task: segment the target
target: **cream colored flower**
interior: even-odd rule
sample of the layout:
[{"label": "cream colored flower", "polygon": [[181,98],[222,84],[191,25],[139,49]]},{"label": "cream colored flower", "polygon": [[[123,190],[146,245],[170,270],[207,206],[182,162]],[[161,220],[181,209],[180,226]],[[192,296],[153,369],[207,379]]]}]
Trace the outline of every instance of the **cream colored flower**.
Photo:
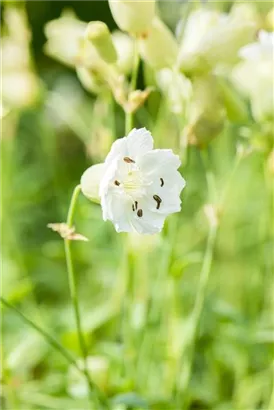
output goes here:
[{"label": "cream colored flower", "polygon": [[103,213],[103,219],[112,221],[117,232],[129,232],[136,231],[143,234],[149,234],[156,233],[162,230],[165,219],[169,214],[180,211],[181,207],[180,193],[186,183],[178,171],[180,164],[179,157],[173,154],[172,150],[162,149],[153,149],[153,140],[150,132],[143,128],[141,129],[133,129],[127,136],[114,142],[104,164],[95,165],[86,170],[81,179],[82,192],[90,199],[100,199]]},{"label": "cream colored flower", "polygon": [[254,38],[257,28],[255,23],[251,21],[243,21],[237,16],[219,13],[215,11],[205,10],[199,10],[192,13],[187,21],[180,49],[179,58],[179,64],[182,70],[186,72],[204,72],[209,71],[220,65],[229,65],[237,62],[238,56],[238,51],[241,47],[250,42]]},{"label": "cream colored flower", "polygon": [[72,10],[65,10],[58,19],[53,20],[47,23],[45,27],[45,34],[47,38],[47,41],[44,49],[46,54],[55,59],[69,66],[74,67],[77,65],[81,41],[83,40],[87,24],[79,20]]},{"label": "cream colored flower", "polygon": [[258,34],[258,41],[247,45],[239,50],[239,54],[243,59],[256,61],[257,60],[274,59],[274,32],[268,32],[261,30]]},{"label": "cream colored flower", "polygon": [[155,17],[152,22],[148,31],[144,35],[139,38],[138,42],[140,53],[142,57],[148,65],[155,69],[159,69],[167,67],[172,67],[175,63],[177,58],[178,52],[178,45],[176,40],[173,34],[165,24],[157,17]]},{"label": "cream colored flower", "polygon": [[151,25],[152,20],[155,14],[155,0],[109,0],[109,4],[111,12],[115,21],[120,29],[129,33],[135,36],[141,35],[148,30]]}]

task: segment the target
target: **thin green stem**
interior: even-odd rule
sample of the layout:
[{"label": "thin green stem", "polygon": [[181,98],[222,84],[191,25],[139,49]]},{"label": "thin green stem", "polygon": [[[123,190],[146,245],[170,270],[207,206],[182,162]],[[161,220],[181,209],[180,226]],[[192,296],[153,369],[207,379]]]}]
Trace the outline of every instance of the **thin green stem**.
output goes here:
[{"label": "thin green stem", "polygon": [[[138,72],[140,60],[139,56],[138,47],[137,41],[135,39],[134,50],[134,55],[133,68],[130,85],[129,89],[129,93],[133,92],[135,90],[137,82]],[[126,135],[130,132],[133,127],[133,112],[126,112],[125,123],[125,127]]]},{"label": "thin green stem", "polygon": [[[106,400],[96,386],[92,381],[89,374],[87,363],[87,359],[88,353],[82,329],[80,311],[77,290],[75,275],[72,258],[71,249],[71,242],[68,238],[64,240],[65,248],[66,261],[68,273],[69,288],[74,311],[77,329],[78,338],[84,364],[84,368],[83,371],[85,375],[87,383],[91,391],[93,390],[96,401],[99,409],[109,408]],[[68,227],[73,227],[73,218],[78,197],[81,191],[81,186],[77,185],[74,190],[72,196],[69,208],[67,219],[67,223]]]},{"label": "thin green stem", "polygon": [[56,350],[66,359],[68,363],[72,365],[79,370],[79,372],[83,373],[82,371],[73,357],[67,350],[62,347],[62,345],[49,334],[30,319],[25,316],[22,312],[2,297],[0,297],[1,303],[8,308],[13,311],[27,324],[37,331],[52,347]]},{"label": "thin green stem", "polygon": [[[194,307],[189,322],[189,333],[188,342],[186,345],[186,349],[183,353],[182,360],[186,360],[182,374],[179,381],[180,394],[177,398],[179,402],[182,400],[182,409],[188,409],[189,399],[187,392],[191,374],[196,341],[200,319],[204,304],[208,284],[212,265],[214,250],[218,227],[217,220],[209,217],[209,229],[204,257],[199,277],[199,282]],[[207,155],[201,155],[204,166],[208,192],[208,198],[213,207],[213,212],[216,212],[217,198],[214,174],[213,173]]]}]

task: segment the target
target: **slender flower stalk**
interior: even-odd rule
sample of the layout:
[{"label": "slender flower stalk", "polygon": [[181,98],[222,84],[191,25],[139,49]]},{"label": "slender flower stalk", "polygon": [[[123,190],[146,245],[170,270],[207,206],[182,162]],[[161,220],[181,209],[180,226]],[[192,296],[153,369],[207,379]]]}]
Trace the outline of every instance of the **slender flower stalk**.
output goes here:
[{"label": "slender flower stalk", "polygon": [[82,371],[79,367],[73,356],[55,339],[43,329],[32,321],[32,320],[26,317],[21,311],[11,304],[4,298],[0,297],[1,302],[4,306],[13,311],[27,324],[34,329],[50,344],[52,348],[59,352],[67,361],[69,364],[73,366],[82,373]]},{"label": "slender flower stalk", "polygon": [[[83,361],[84,366],[83,371],[84,374],[91,393],[93,391],[95,400],[97,401],[98,409],[108,409],[108,405],[106,400],[98,389],[92,381],[89,374],[87,363],[87,359],[88,353],[82,329],[80,312],[75,275],[72,258],[71,249],[71,243],[70,239],[64,239],[65,248],[66,262],[67,266],[69,286],[71,298],[73,305],[77,329],[78,338],[80,347],[82,353]],[[74,190],[72,196],[69,208],[67,219],[67,224],[70,229],[73,225],[73,218],[76,205],[78,197],[81,191],[81,186],[77,185]]]},{"label": "slender flower stalk", "polygon": [[[134,55],[133,68],[130,85],[129,92],[129,94],[135,90],[137,82],[140,59],[139,55],[138,48],[137,40],[135,40],[134,47]],[[133,126],[133,113],[131,112],[126,112],[125,125],[125,133],[126,135],[132,130]]]},{"label": "slender flower stalk", "polygon": [[177,397],[178,403],[182,400],[183,405],[182,410],[188,409],[189,399],[187,392],[192,369],[196,341],[199,327],[200,319],[204,304],[211,270],[218,227],[218,223],[216,215],[217,197],[215,182],[215,178],[208,161],[208,155],[204,155],[201,152],[201,157],[204,166],[208,192],[208,197],[212,214],[208,215],[209,225],[209,229],[206,246],[199,278],[199,282],[194,306],[189,323],[189,334],[186,349],[183,353],[182,360],[188,359],[184,365],[184,369],[183,376],[180,380],[179,385],[179,390],[180,392]]}]

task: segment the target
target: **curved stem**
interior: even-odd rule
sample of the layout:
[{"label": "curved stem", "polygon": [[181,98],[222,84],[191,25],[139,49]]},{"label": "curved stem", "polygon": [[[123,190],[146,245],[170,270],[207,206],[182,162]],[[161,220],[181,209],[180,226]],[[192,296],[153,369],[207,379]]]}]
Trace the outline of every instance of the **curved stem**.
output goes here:
[{"label": "curved stem", "polygon": [[73,357],[66,349],[64,349],[62,345],[49,334],[30,319],[25,316],[21,311],[11,304],[4,298],[0,296],[1,303],[5,306],[11,310],[12,310],[27,324],[37,331],[47,342],[65,358],[69,364],[73,365],[75,368],[79,370],[79,372],[83,373],[82,371]]},{"label": "curved stem", "polygon": [[[134,55],[133,68],[130,85],[129,89],[129,93],[133,92],[135,90],[137,82],[139,64],[140,60],[139,56],[138,47],[137,41],[135,39],[134,50]],[[125,123],[125,129],[126,135],[130,132],[133,127],[133,112],[126,112]]]},{"label": "curved stem", "polygon": [[[97,402],[99,409],[108,408],[107,402],[105,398],[101,394],[97,387],[92,381],[88,372],[87,359],[88,353],[82,329],[81,320],[77,290],[75,275],[72,259],[71,250],[71,242],[68,238],[64,240],[65,247],[65,251],[67,268],[70,293],[73,305],[76,323],[79,343],[82,354],[84,365],[83,371],[85,375],[87,383],[89,387],[90,391],[93,390],[95,394],[95,398]],[[73,218],[76,205],[79,194],[81,191],[81,186],[77,185],[74,190],[72,196],[69,208],[67,219],[67,225],[71,228],[73,224]]]}]

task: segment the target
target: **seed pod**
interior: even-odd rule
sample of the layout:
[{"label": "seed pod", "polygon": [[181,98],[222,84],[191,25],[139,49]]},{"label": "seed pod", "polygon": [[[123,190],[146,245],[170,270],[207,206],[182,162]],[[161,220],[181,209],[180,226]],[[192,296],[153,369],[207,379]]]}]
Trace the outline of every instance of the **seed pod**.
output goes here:
[{"label": "seed pod", "polygon": [[178,45],[175,38],[172,33],[169,29],[159,18],[155,17],[150,28],[146,34],[141,37],[138,41],[140,53],[142,57],[148,65],[155,69],[159,69],[167,67],[172,67],[175,63],[177,58],[178,50]]},{"label": "seed pod", "polygon": [[87,27],[85,35],[87,40],[89,40],[96,49],[101,58],[106,62],[111,64],[115,63],[117,59],[117,55],[116,50],[113,43],[111,35],[107,26],[105,23],[98,21],[94,22],[90,22]]},{"label": "seed pod", "polygon": [[129,33],[135,36],[139,36],[140,35],[148,30],[151,24],[153,18],[155,14],[155,0],[109,0],[109,4],[111,12],[115,21],[120,29]]}]

